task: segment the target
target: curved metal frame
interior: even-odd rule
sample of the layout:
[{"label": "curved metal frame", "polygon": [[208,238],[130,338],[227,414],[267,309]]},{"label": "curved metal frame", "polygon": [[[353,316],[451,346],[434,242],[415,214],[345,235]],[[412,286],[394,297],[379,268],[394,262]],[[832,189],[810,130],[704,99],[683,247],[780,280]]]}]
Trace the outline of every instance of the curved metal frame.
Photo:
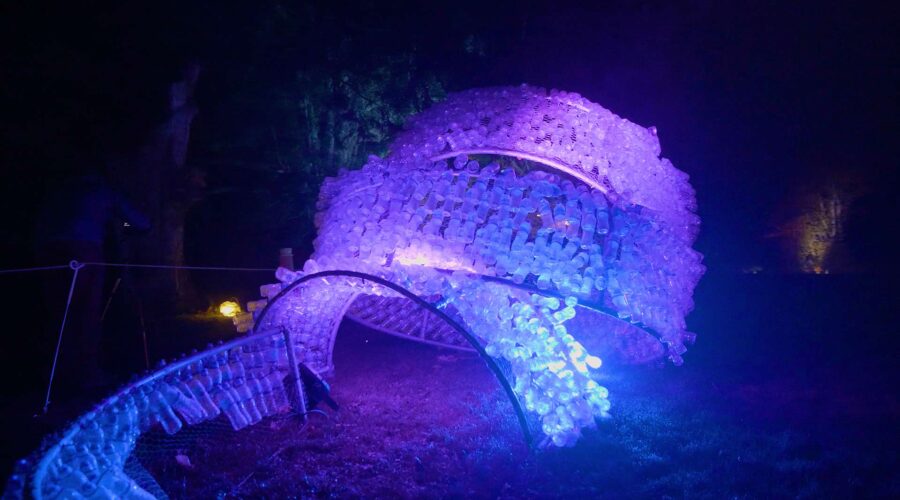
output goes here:
[{"label": "curved metal frame", "polygon": [[269,301],[260,313],[255,322],[253,332],[257,329],[262,323],[272,306],[289,293],[303,284],[316,279],[331,277],[350,277],[369,281],[394,291],[413,301],[417,304],[433,313],[446,322],[466,339],[480,355],[499,382],[509,398],[512,404],[526,440],[527,446],[534,447],[534,439],[528,426],[525,414],[511,385],[493,358],[488,355],[478,340],[464,327],[440,309],[403,287],[383,278],[365,273],[347,270],[328,270],[305,275],[290,284]]},{"label": "curved metal frame", "polygon": [[476,155],[480,154],[513,157],[517,159],[523,159],[535,162],[560,171],[572,176],[582,181],[589,186],[599,190],[609,199],[613,199],[617,196],[611,189],[585,174],[583,170],[578,169],[560,161],[554,160],[530,153],[514,150],[498,148],[474,148],[468,149],[456,150],[436,155],[429,159],[433,162],[447,159],[462,155]]},{"label": "curved metal frame", "polygon": [[462,346],[458,346],[420,338],[390,330],[373,323],[361,319],[351,314],[345,315],[353,321],[373,330],[392,336],[426,345],[447,349],[470,353],[475,350]]}]

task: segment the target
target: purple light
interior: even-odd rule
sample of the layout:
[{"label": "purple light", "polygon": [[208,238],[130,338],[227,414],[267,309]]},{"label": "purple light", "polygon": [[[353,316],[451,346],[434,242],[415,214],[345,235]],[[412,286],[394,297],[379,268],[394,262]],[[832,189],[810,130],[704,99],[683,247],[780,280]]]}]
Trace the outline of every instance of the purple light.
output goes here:
[{"label": "purple light", "polygon": [[[662,157],[655,130],[636,125],[575,94],[525,86],[471,90],[458,93],[411,119],[384,159],[372,156],[362,168],[325,181],[320,194],[315,253],[303,272],[347,268],[398,282],[420,296],[440,296],[443,304],[452,304],[472,332],[482,337],[488,354],[511,362],[516,390],[527,409],[539,415],[545,433],[558,445],[570,444],[609,407],[605,390],[591,379],[592,371],[601,368],[601,359],[585,347],[604,334],[568,322],[577,315],[589,317],[578,325],[605,324],[589,319],[600,309],[613,311],[620,322],[655,330],[669,358],[678,365],[691,334],[685,331],[684,316],[692,309],[692,291],[704,270],[700,255],[691,249],[699,222],[688,177]],[[529,160],[535,168],[523,173],[499,166],[498,156]],[[420,339],[413,330],[385,317],[397,333]],[[335,325],[323,323],[321,332],[301,334],[331,338]],[[285,306],[282,322],[299,313]],[[330,368],[330,352],[322,354],[325,369]],[[357,293],[336,300],[356,301]]]}]

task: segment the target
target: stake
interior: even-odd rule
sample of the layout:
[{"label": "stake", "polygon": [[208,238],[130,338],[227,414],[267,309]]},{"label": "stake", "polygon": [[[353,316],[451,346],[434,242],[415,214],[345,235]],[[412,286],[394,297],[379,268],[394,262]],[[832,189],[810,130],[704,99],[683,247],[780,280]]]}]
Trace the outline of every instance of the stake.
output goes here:
[{"label": "stake", "polygon": [[300,415],[303,422],[307,421],[307,411],[302,382],[296,360],[290,333],[288,328],[282,327],[282,332],[284,336],[289,364],[292,376],[294,380],[296,389],[297,405],[297,410]]},{"label": "stake", "polygon": [[141,328],[142,340],[143,346],[143,350],[145,366],[148,371],[150,367],[148,349],[147,337],[143,311],[141,298],[135,294],[138,309]]},{"label": "stake", "polygon": [[68,295],[66,306],[60,327],[57,344],[55,350],[43,408],[43,414],[47,413],[50,402],[50,397],[62,341],[65,326],[79,271],[85,264],[81,263],[76,260],[72,260],[68,266],[73,270],[73,274]]},{"label": "stake", "polygon": [[103,322],[113,299],[121,282],[121,277],[118,277],[115,282],[100,318],[100,323],[104,323]]}]

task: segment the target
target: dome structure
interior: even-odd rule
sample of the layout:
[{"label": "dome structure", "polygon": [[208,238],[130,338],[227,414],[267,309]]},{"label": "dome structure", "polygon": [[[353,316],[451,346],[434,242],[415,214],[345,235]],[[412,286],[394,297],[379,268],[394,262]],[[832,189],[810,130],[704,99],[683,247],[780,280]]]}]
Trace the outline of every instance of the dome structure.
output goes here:
[{"label": "dome structure", "polygon": [[[526,409],[539,419],[541,431],[558,445],[573,444],[581,430],[609,409],[608,392],[591,377],[601,363],[600,354],[629,362],[645,362],[665,357],[677,365],[694,335],[685,329],[685,315],[693,308],[692,292],[704,270],[701,256],[691,248],[698,229],[694,195],[686,176],[661,156],[655,129],[642,128],[575,94],[522,86],[470,90],[450,95],[447,100],[411,118],[384,158],[372,156],[360,170],[344,171],[324,183],[319,197],[315,251],[303,272],[350,269],[382,277],[442,306],[479,339],[487,354],[510,364],[512,384]],[[453,332],[417,318],[414,305],[399,298],[352,294],[341,309],[371,326],[408,338],[437,344],[465,346]],[[297,315],[286,305],[269,326]],[[319,368],[330,370],[330,353],[322,352]],[[302,274],[283,273],[285,284]]]}]

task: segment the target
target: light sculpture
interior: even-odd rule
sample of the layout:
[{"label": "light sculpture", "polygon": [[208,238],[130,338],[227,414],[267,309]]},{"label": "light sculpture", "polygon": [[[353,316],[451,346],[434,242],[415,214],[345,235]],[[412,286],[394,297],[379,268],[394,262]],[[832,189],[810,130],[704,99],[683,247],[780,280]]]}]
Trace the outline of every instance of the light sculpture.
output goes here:
[{"label": "light sculpture", "polygon": [[[587,347],[616,328],[626,339],[638,331],[653,331],[660,342],[634,357],[646,360],[665,354],[676,365],[694,336],[685,329],[685,315],[692,309],[692,291],[704,270],[700,254],[691,249],[699,224],[689,179],[661,155],[656,132],[631,123],[576,94],[523,86],[472,90],[458,93],[411,119],[385,158],[373,157],[358,171],[344,171],[324,183],[320,193],[314,256],[304,265],[304,272],[341,269],[361,271],[397,283],[451,311],[483,343],[486,354],[510,363],[513,389],[527,410],[539,418],[541,431],[558,446],[573,444],[583,429],[609,410],[608,392],[591,377],[602,360]],[[424,332],[418,321],[408,322],[410,305],[394,298],[349,292],[332,296],[334,314],[364,317],[364,322],[416,340],[451,343],[439,327]],[[334,324],[317,333],[297,332],[319,355],[317,367],[331,369],[330,350]],[[270,324],[291,324],[292,318],[309,315],[286,304]],[[504,157],[528,161],[526,171],[509,166]],[[281,271],[283,284],[303,275]]]},{"label": "light sculpture", "polygon": [[[147,485],[126,474],[126,463],[142,433],[157,425],[170,434],[224,414],[236,430],[293,407],[286,379],[297,361],[322,374],[332,369],[331,353],[338,324],[345,315],[411,340],[479,351],[512,396],[521,421],[525,412],[549,444],[569,445],[610,408],[607,390],[594,380],[602,365],[598,351],[640,363],[666,356],[676,365],[694,336],[685,329],[685,316],[692,308],[692,292],[704,270],[701,256],[691,249],[699,223],[688,177],[661,156],[655,130],[638,126],[575,94],[523,86],[472,90],[450,95],[447,100],[412,118],[385,158],[371,157],[362,168],[325,181],[320,194],[315,252],[300,272],[278,269],[279,283],[260,287],[265,299],[247,304],[256,321],[252,334],[173,362],[121,389],[18,465],[4,495],[14,498],[151,497]],[[527,160],[510,167],[508,158]]]}]

